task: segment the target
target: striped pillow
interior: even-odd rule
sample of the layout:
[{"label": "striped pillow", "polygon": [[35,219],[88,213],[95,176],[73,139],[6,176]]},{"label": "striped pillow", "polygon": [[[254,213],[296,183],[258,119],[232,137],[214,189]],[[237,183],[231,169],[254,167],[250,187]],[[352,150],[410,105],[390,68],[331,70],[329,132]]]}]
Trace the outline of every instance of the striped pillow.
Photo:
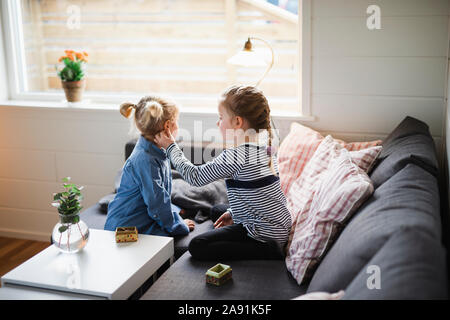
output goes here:
[{"label": "striped pillow", "polygon": [[[285,195],[287,195],[292,184],[302,173],[306,164],[311,158],[321,142],[323,141],[324,137],[318,132],[310,128],[294,122],[291,126],[289,133],[280,145],[277,156],[281,188]],[[355,142],[347,143],[343,140],[335,139],[338,143],[350,151],[356,151],[370,147],[381,145],[382,141],[378,140],[366,142]]]},{"label": "striped pillow", "polygon": [[336,237],[341,226],[357,209],[362,203],[373,191],[373,185],[366,173],[374,163],[381,150],[381,145],[357,151],[349,151],[331,137],[327,135],[322,141],[311,159],[306,165],[303,173],[292,185],[286,198],[288,207],[293,222],[287,248],[286,266],[300,285],[306,279],[310,278],[317,264],[323,256],[326,250]]}]

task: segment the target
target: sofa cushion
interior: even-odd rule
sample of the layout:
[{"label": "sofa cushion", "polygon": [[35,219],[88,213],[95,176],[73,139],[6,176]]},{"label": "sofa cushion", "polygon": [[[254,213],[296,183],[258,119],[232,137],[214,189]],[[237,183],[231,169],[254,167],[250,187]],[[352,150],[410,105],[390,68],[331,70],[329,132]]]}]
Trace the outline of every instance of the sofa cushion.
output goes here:
[{"label": "sofa cushion", "polygon": [[[349,151],[339,146],[337,142],[331,140],[328,145],[329,135],[321,144],[308,164],[303,177],[309,177],[309,173],[318,172],[321,176],[311,187],[311,199],[300,211],[293,227],[294,233],[288,249],[286,260],[287,267],[299,284],[309,280],[317,265],[339,233],[346,221],[373,192],[373,185],[366,173],[353,162]],[[329,162],[323,171],[321,166],[323,161]],[[371,163],[379,152],[374,150],[374,156]],[[332,146],[342,148],[338,151]]]},{"label": "sofa cushion", "polygon": [[429,132],[427,125],[421,121],[411,117],[406,117],[390,134],[383,143],[383,149],[370,175],[376,188],[382,184],[409,163],[413,163],[423,168],[435,176],[438,177],[438,165],[434,141]]},{"label": "sofa cushion", "polygon": [[[329,135],[323,139],[312,157],[305,166],[304,173],[298,179],[293,182],[287,196],[286,194],[287,207],[291,214],[292,224],[288,245],[289,246],[297,229],[297,225],[302,225],[305,220],[309,218],[309,210],[315,194],[317,185],[325,174],[332,159],[337,157],[346,150]],[[368,170],[374,162],[380,152],[381,146],[373,147],[358,151],[353,151],[349,152],[352,161],[364,170]]]},{"label": "sofa cushion", "polygon": [[113,194],[109,194],[101,198],[98,202],[100,210],[103,214],[107,214],[108,210],[109,204],[115,197],[115,193],[111,193]]},{"label": "sofa cushion", "polygon": [[[293,226],[290,233],[290,241],[296,229],[296,225],[302,223],[302,221],[308,217],[309,207],[314,196],[315,190],[315,186],[326,172],[330,163],[331,159],[338,157],[345,149],[329,135],[323,139],[311,158],[306,165],[303,174],[293,182],[289,191],[286,195],[287,207],[291,213],[292,223]],[[365,171],[369,169],[375,161],[380,152],[381,146],[373,147],[358,151],[353,151],[349,152],[352,162],[356,164]]]},{"label": "sofa cushion", "polygon": [[418,119],[414,118],[410,116],[406,116],[392,132],[384,139],[383,144],[388,144],[392,141],[408,136],[419,134],[424,135],[429,135],[429,129],[428,125],[424,122]]},{"label": "sofa cushion", "polygon": [[280,175],[280,182],[282,190],[285,194],[287,194],[295,180],[300,177],[304,169],[323,139],[323,136],[318,132],[310,128],[297,123],[292,123],[289,133],[281,143],[277,155],[278,159],[278,167]]},{"label": "sofa cushion", "polygon": [[384,146],[379,158],[373,170],[370,174],[372,180],[375,188],[377,188],[389,179],[397,172],[410,163],[413,163],[423,168],[436,177],[438,176],[438,166],[435,154],[434,143],[431,136],[419,135],[413,135],[415,136],[402,137]]},{"label": "sofa cushion", "polygon": [[[297,180],[301,175],[306,165],[312,157],[322,141],[324,140],[324,136],[318,132],[306,126],[293,122],[289,133],[281,143],[277,156],[281,187],[283,192],[287,194],[295,180]],[[375,146],[381,145],[382,141],[380,140],[365,142],[352,142],[348,143],[342,140],[335,139],[340,145],[350,151],[356,151]]]},{"label": "sofa cushion", "polygon": [[[214,300],[218,299],[233,300],[282,300],[291,299],[305,293],[306,287],[297,285],[296,281],[292,278],[286,268],[284,260],[251,260],[229,261],[200,261],[193,259],[188,251],[178,259],[152,286],[140,299],[147,300]],[[206,283],[205,278],[206,271],[219,262],[230,265],[232,269],[232,279],[219,287]]]},{"label": "sofa cushion", "polygon": [[345,289],[362,268],[385,243],[389,237],[399,229],[407,226],[419,228],[440,242],[441,237],[439,195],[437,181],[431,174],[420,167],[413,164],[408,164],[391,178],[379,187],[352,218],[317,269],[310,283],[308,291],[319,291],[336,292],[341,289]]},{"label": "sofa cushion", "polygon": [[446,263],[446,251],[438,240],[422,230],[417,228],[400,228],[385,244],[360,271],[346,289],[343,299],[448,299],[448,293]]},{"label": "sofa cushion", "polygon": [[103,230],[107,215],[103,212],[100,203],[98,203],[80,212],[80,219],[84,221],[90,229],[99,229]]}]

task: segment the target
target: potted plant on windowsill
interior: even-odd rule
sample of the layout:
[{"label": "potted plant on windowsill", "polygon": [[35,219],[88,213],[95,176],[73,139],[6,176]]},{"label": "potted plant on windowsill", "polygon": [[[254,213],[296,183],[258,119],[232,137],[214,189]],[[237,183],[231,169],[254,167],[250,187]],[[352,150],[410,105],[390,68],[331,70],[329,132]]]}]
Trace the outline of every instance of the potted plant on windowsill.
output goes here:
[{"label": "potted plant on windowsill", "polygon": [[65,56],[61,56],[57,62],[64,62],[64,67],[60,72],[56,65],[57,76],[61,79],[66,98],[68,102],[78,102],[82,100],[83,91],[84,91],[86,83],[85,78],[85,74],[84,70],[88,55],[86,52],[76,52],[72,50],[65,50]]}]

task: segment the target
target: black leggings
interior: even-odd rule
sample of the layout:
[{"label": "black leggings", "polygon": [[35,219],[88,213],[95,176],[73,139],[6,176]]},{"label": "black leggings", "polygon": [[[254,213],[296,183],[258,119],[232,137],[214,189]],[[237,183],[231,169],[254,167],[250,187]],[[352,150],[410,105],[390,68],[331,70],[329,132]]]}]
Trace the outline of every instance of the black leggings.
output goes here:
[{"label": "black leggings", "polygon": [[284,258],[283,249],[276,241],[261,242],[249,237],[246,228],[241,224],[233,224],[201,234],[192,239],[189,245],[189,251],[193,258],[200,260],[250,260],[248,259],[278,260]]}]

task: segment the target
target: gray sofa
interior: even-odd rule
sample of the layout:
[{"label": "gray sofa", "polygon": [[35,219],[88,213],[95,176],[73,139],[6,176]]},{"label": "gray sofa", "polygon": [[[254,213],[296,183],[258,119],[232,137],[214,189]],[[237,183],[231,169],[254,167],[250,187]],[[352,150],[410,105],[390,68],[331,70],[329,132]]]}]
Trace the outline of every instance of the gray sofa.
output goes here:
[{"label": "gray sofa", "polygon": [[[334,292],[345,289],[344,299],[448,299],[448,267],[443,230],[448,231],[447,206],[440,205],[439,169],[433,140],[425,123],[412,117],[406,117],[383,142],[383,150],[369,175],[374,183],[375,191],[348,222],[317,268],[310,282],[300,287],[286,269],[284,260],[242,261],[195,261],[187,250],[188,241],[198,233],[212,228],[212,221],[201,223],[193,234],[176,240],[177,259],[143,295],[140,299],[157,299],[180,300],[192,299],[267,300],[291,299],[305,293],[319,291]],[[205,271],[218,262],[232,265],[233,279],[220,288],[205,284]],[[94,208],[90,208],[81,217],[89,223],[104,216],[95,215]],[[369,283],[376,269],[379,275],[380,287],[373,288]]]}]

